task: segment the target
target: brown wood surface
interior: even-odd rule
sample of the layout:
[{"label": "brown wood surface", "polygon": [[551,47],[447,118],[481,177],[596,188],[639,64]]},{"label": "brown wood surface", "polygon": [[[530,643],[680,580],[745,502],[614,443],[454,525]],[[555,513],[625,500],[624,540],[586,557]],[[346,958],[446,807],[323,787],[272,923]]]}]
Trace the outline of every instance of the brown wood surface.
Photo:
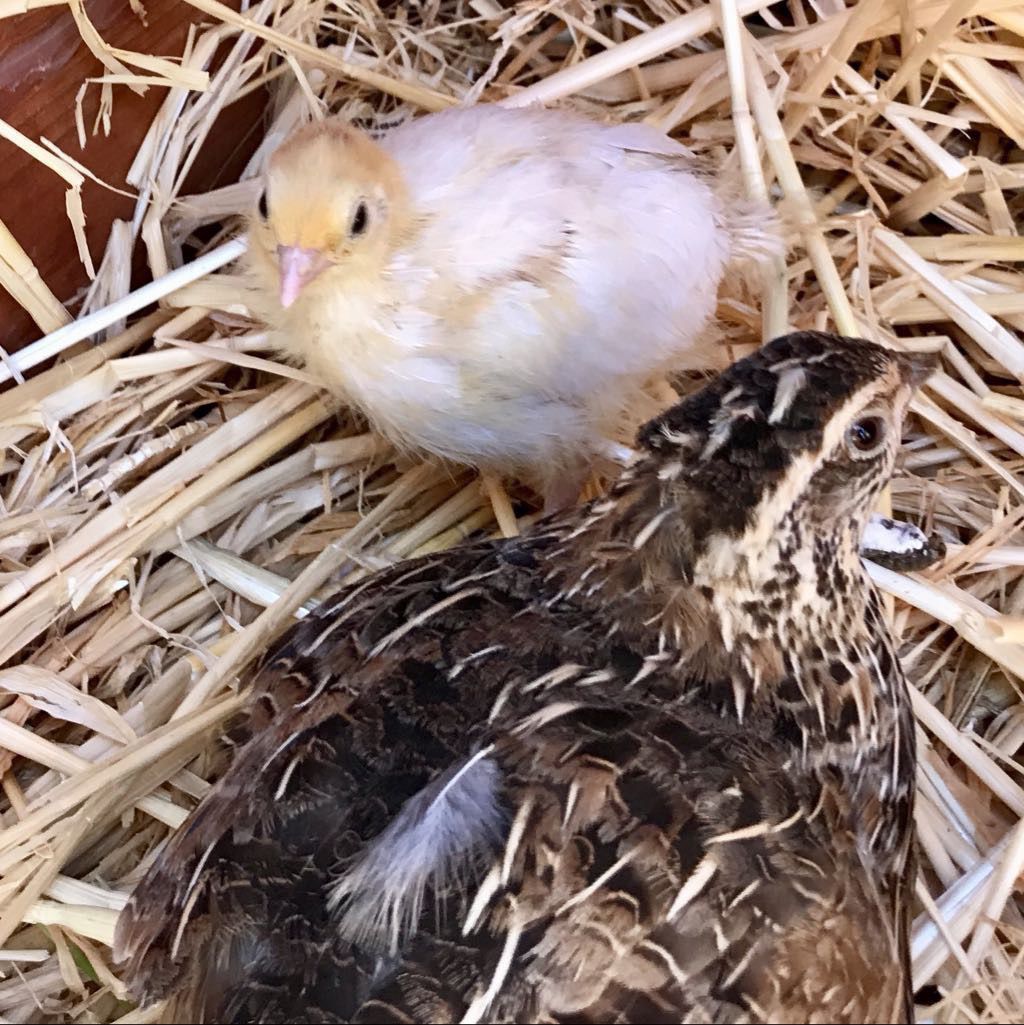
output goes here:
[{"label": "brown wood surface", "polygon": [[[74,117],[75,96],[85,78],[103,73],[101,63],[85,48],[69,10],[56,5],[0,21],[0,117],[34,140],[47,138],[110,184],[125,188],[124,178],[151,121],[166,96],[166,89],[151,87],[142,98],[122,87],[116,88],[110,137],[89,135],[84,151],[79,145]],[[75,313],[74,299],[88,283],[65,211],[63,181],[5,140],[0,140],[0,218],[27,252],[51,290]],[[189,24],[202,16],[184,0],[145,0],[145,24],[131,11],[127,0],[86,0],[86,11],[103,38],[116,47],[167,56],[181,55]],[[256,92],[223,115],[191,173],[186,191],[197,191],[236,179],[259,139],[264,97]],[[113,219],[130,217],[133,202],[89,181],[82,187],[88,245],[98,267]],[[0,345],[14,352],[42,334],[28,315],[0,288]],[[84,104],[86,129],[91,132],[99,99],[99,86],[92,86]],[[136,284],[146,281],[137,247]]]}]

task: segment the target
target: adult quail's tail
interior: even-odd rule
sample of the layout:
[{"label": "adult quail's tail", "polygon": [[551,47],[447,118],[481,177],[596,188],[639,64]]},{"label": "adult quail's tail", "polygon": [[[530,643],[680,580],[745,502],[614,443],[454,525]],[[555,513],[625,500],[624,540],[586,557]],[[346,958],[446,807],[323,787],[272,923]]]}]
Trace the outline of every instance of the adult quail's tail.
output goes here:
[{"label": "adult quail's tail", "polygon": [[[370,992],[372,976],[351,958],[341,956],[333,950],[311,951],[309,960],[294,960],[295,952],[280,952],[281,956],[273,960],[265,956],[249,965],[240,977],[219,972],[216,960],[212,958],[203,977],[186,980],[167,995],[158,1020],[166,1025],[192,1022],[201,1025],[279,1025],[300,1022],[310,1025],[326,1025],[350,1020]],[[258,953],[252,948],[248,953],[254,956]]]},{"label": "adult quail's tail", "polygon": [[[189,820],[170,838],[164,851],[135,891],[117,923],[114,951],[133,995],[144,1006],[165,1000],[164,1022],[317,1022],[343,1019],[347,1009],[338,1006],[339,965],[335,937],[325,897],[329,867],[346,851],[335,844],[347,806],[336,798],[348,776],[346,721],[329,715],[330,701],[323,701],[282,735],[269,728],[256,734]],[[360,969],[349,963],[344,992],[358,998]],[[276,798],[280,778],[290,783],[288,802]],[[282,703],[296,697],[284,681],[276,691]],[[328,1010],[319,1009],[329,995],[335,1004]]]}]

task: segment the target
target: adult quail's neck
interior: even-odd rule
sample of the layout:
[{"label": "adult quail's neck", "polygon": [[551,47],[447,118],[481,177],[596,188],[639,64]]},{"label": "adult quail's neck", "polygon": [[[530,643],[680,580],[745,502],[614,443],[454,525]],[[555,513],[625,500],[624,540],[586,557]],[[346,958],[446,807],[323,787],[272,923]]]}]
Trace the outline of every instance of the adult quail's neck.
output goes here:
[{"label": "adult quail's neck", "polygon": [[[662,650],[678,652],[680,666],[704,665],[706,676],[727,682],[715,692],[730,697],[718,711],[744,719],[765,717],[791,723],[795,746],[826,760],[851,761],[859,765],[892,742],[907,701],[879,601],[858,555],[861,524],[853,520],[818,521],[804,509],[794,508],[764,529],[735,534],[713,530],[713,517],[701,510],[676,510],[652,499],[651,490],[632,489],[594,507],[593,517],[579,533],[586,585],[572,588],[577,595],[591,594],[598,603],[615,605],[615,622],[640,637],[658,635]],[[693,525],[703,517],[710,525],[706,537],[695,536]]]},{"label": "adult quail's neck", "polygon": [[914,788],[914,726],[910,703],[879,600],[859,557],[860,523],[820,521],[797,508],[753,537],[715,529],[729,514],[716,518],[707,506],[684,510],[667,504],[650,477],[634,483],[627,474],[607,500],[594,503],[587,517],[568,534],[559,567],[560,598],[594,610],[624,642],[665,670],[677,672],[681,699],[706,704],[717,715],[734,717],[769,744],[791,746],[791,767],[837,783],[856,811],[847,824],[863,856],[885,872],[900,869],[906,858]]},{"label": "adult quail's neck", "polygon": [[870,630],[866,622],[866,609],[873,591],[859,556],[858,544],[861,530],[860,522],[814,523],[795,512],[762,536],[735,538],[725,535],[714,536],[692,567],[692,584],[710,604],[726,650],[732,652],[774,644],[779,650],[813,663],[822,647],[842,647]]}]

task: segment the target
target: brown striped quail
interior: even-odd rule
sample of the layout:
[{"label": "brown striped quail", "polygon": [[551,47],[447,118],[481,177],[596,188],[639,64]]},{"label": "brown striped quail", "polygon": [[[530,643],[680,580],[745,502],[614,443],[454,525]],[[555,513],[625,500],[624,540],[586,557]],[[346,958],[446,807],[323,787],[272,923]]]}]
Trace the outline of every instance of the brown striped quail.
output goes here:
[{"label": "brown striped quail", "polygon": [[908,696],[879,602],[857,555],[861,530],[892,469],[908,398],[932,369],[932,358],[895,353],[863,340],[799,332],[774,341],[641,430],[642,457],[602,499],[514,540],[480,542],[399,565],[342,592],[293,628],[255,678],[246,746],[190,819],[170,840],[120,918],[116,947],[132,991],[143,1003],[167,997],[170,1022],[906,1022],[912,1019],[908,930],[915,747]]}]

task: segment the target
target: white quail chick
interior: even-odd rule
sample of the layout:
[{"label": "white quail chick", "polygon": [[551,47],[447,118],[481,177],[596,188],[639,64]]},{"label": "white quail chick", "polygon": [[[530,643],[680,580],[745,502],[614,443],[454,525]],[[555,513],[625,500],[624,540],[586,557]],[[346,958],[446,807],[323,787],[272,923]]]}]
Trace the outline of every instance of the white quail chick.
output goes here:
[{"label": "white quail chick", "polygon": [[[284,352],[306,366],[332,393],[362,410],[379,430],[402,448],[423,450],[500,475],[522,473],[542,492],[548,514],[573,504],[594,462],[629,459],[613,438],[631,435],[645,408],[643,384],[662,372],[715,366],[722,357],[706,333],[725,271],[782,248],[772,212],[713,190],[682,146],[645,124],[609,126],[564,110],[478,106],[424,116],[373,140],[344,121],[335,118],[299,129],[271,158],[260,214],[252,222],[250,256],[257,306]],[[911,526],[873,517],[864,555],[904,570],[923,568],[942,556],[941,543]]]},{"label": "white quail chick", "polygon": [[333,393],[362,410],[376,428],[401,447],[432,453],[500,475],[519,473],[540,489],[550,512],[575,500],[590,468],[617,436],[631,437],[637,423],[628,423],[643,384],[664,371],[722,365],[720,353],[701,336],[715,310],[717,289],[727,268],[760,253],[782,249],[771,211],[720,198],[683,146],[644,124],[610,126],[564,110],[481,105],[422,116],[373,139],[337,117],[299,129],[270,158],[261,215],[254,219],[250,235],[251,264],[262,295],[261,310],[283,351],[303,364]]}]

